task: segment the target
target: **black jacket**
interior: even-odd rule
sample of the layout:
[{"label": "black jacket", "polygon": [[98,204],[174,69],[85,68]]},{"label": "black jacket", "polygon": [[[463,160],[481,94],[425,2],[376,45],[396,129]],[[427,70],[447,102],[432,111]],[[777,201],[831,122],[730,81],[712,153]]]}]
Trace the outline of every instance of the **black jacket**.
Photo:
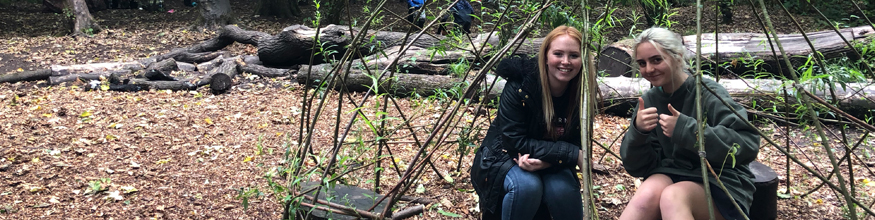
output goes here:
[{"label": "black jacket", "polygon": [[537,58],[532,59],[528,58],[512,57],[502,61],[497,68],[496,73],[507,80],[500,98],[497,116],[492,123],[483,142],[475,155],[471,172],[472,183],[479,196],[481,209],[485,215],[497,213],[504,195],[503,185],[506,174],[514,164],[513,159],[519,154],[530,154],[531,158],[539,159],[553,165],[549,168],[538,172],[549,172],[561,169],[573,169],[576,165],[580,147],[580,138],[579,111],[573,111],[571,119],[563,135],[556,141],[546,137],[546,125],[544,121],[541,100],[541,88],[539,80]]}]

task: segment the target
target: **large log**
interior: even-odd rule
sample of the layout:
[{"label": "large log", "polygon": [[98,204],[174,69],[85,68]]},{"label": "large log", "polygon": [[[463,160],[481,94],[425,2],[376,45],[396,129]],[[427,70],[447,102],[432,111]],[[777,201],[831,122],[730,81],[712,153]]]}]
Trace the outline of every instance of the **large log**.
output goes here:
[{"label": "large log", "polygon": [[[774,103],[781,103],[777,98],[782,96],[782,85],[785,81],[768,79],[721,79],[718,83],[727,90],[734,101],[746,106],[755,106],[765,108],[774,107],[782,110],[783,105],[774,105]],[[639,96],[651,88],[650,82],[642,78],[614,77],[598,77],[600,91],[602,98],[603,106],[613,106],[612,112],[627,114],[636,103]],[[839,99],[839,108],[858,117],[875,108],[875,86],[871,83],[847,83],[846,89],[836,85],[836,95]],[[819,97],[829,101],[833,100],[827,91],[812,88],[824,88],[823,84],[818,87],[811,84],[805,84],[804,87]],[[499,97],[503,87],[502,78],[491,91],[488,97]],[[790,97],[790,102],[796,103],[795,97]]]},{"label": "large log", "polygon": [[[438,91],[451,92],[459,83],[459,79],[449,76],[395,73],[393,78],[395,81],[390,88],[388,84],[389,77],[385,77],[379,84],[379,91],[382,93],[387,93],[399,96],[408,96],[416,93],[422,96],[429,96],[434,94]],[[309,81],[307,77],[310,66],[306,65],[301,65],[296,78],[297,82],[307,85],[314,86],[329,82],[334,75],[330,72],[333,67],[329,64],[312,65]],[[375,84],[376,78],[372,78],[360,70],[351,69],[344,84],[336,83],[327,87],[337,90],[346,87],[347,91],[356,92],[369,91]],[[460,89],[466,89],[462,85]],[[331,75],[326,78],[330,73]]]},{"label": "large log", "polygon": [[49,79],[49,85],[58,85],[62,83],[69,82],[73,82],[79,80],[85,82],[92,80],[101,80],[101,77],[107,78],[113,74],[122,75],[126,75],[132,72],[129,70],[115,70],[111,71],[98,72],[86,73],[75,73],[66,75],[58,76],[51,76]]},{"label": "large log", "polygon": [[[717,35],[710,33],[706,34],[702,33],[702,55],[709,60],[719,64],[728,61],[743,59],[748,60],[762,59],[768,65],[763,65],[768,72],[778,73],[776,65],[782,65],[782,69],[787,70],[784,62],[773,58],[771,48],[766,44],[767,40],[765,34],[753,33],[721,33]],[[616,42],[602,49],[598,64],[600,71],[604,70],[608,76],[630,76],[634,71],[631,59],[633,40],[629,39]],[[834,58],[851,51],[838,34],[831,30],[807,33],[807,35],[816,49],[827,58]],[[786,53],[796,65],[804,62],[806,57],[813,52],[801,34],[779,34],[778,36]],[[871,26],[858,27],[841,29],[842,36],[849,41],[866,39],[875,33]],[[696,35],[683,36],[684,44],[691,53],[695,55],[696,47]],[[741,64],[732,67],[734,72],[740,73],[748,69]],[[782,55],[775,46],[778,56]]]},{"label": "large log", "polygon": [[82,73],[103,72],[115,70],[126,70],[135,71],[142,70],[147,66],[137,61],[131,61],[129,62],[103,63],[98,63],[84,64],[64,66],[62,65],[51,65],[52,76],[60,76],[69,74],[74,73]]},{"label": "large log", "polygon": [[9,82],[34,81],[39,80],[44,80],[48,79],[52,75],[52,71],[48,69],[40,69],[42,70],[28,71],[21,72],[10,74],[0,75],[0,83]]},{"label": "large log", "polygon": [[[275,36],[262,38],[258,42],[258,54],[261,61],[268,65],[284,65],[305,64],[309,62],[313,41],[316,35],[316,29],[301,25],[294,25],[286,28],[280,33]],[[364,57],[384,49],[392,47],[405,45],[413,41],[412,46],[423,48],[446,46],[446,43],[440,43],[444,36],[423,35],[414,41],[412,36],[405,41],[406,32],[377,31],[369,31],[365,42],[359,45],[359,51]],[[346,49],[352,42],[351,34],[361,34],[360,30],[355,28],[351,30],[349,26],[335,25],[330,25],[320,30],[319,36],[325,50],[336,50],[338,56],[344,54]],[[488,53],[492,48],[488,45],[498,45],[498,34],[493,34],[487,38],[488,33],[482,33],[472,39],[473,44],[462,44],[461,49],[465,51],[473,51],[486,45]],[[543,39],[539,38],[532,38],[523,41],[521,48],[514,54],[532,54],[537,51]],[[458,48],[449,48],[449,52]],[[325,58],[320,56],[317,61]]]}]

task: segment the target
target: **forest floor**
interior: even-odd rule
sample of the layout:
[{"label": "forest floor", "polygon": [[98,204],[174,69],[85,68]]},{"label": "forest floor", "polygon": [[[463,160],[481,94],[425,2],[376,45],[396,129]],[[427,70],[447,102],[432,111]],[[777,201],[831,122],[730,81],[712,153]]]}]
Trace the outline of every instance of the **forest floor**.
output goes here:
[{"label": "forest floor", "polygon": [[[0,219],[279,219],[282,211],[281,194],[268,188],[268,179],[284,184],[282,176],[272,177],[283,164],[286,146],[298,144],[303,87],[288,78],[267,79],[244,74],[231,92],[213,96],[206,88],[183,92],[151,91],[128,93],[105,91],[83,91],[81,83],[47,87],[43,81],[0,85]],[[89,37],[68,37],[68,19],[62,15],[42,12],[42,5],[23,1],[0,7],[0,74],[47,68],[52,65],[131,61],[165,53],[174,48],[184,47],[213,37],[216,33],[192,31],[188,28],[197,18],[198,12],[177,2],[165,2],[168,12],[155,13],[122,9],[93,12],[95,17],[106,30]],[[478,218],[480,214],[468,171],[474,154],[457,155],[457,142],[440,148],[432,160],[439,173],[454,180],[445,180],[429,168],[420,179],[421,189],[409,191],[408,195],[435,200],[418,219]],[[788,196],[778,201],[778,219],[841,219],[846,217],[841,197],[826,187],[814,189],[821,182],[797,165],[790,165],[790,182],[786,175],[785,156],[764,141],[757,160],[770,166],[779,174],[779,191]],[[616,219],[641,181],[626,174],[619,159],[597,146],[593,159],[606,167],[607,173],[593,176],[600,219]],[[416,135],[422,141],[451,101],[422,97],[397,99],[398,109],[389,108],[388,115],[406,114]],[[238,13],[241,26],[273,35],[292,24],[309,24],[313,6],[304,6],[305,18],[281,19],[254,16],[251,2],[232,1],[233,12]],[[388,189],[398,182],[399,174],[391,164],[406,168],[418,149],[405,126],[388,141],[394,157],[385,163],[379,187]],[[347,102],[338,110],[338,103],[328,101],[315,127],[313,141],[317,155],[325,157],[332,143],[336,120],[348,123],[353,107]],[[831,167],[822,147],[812,139],[812,128],[790,126],[789,138],[793,150],[803,163],[816,167],[824,174]],[[875,161],[869,154],[874,143],[871,138],[864,140],[853,166],[857,200],[870,201],[875,194],[875,174],[869,168]],[[342,167],[358,167],[374,156],[373,136],[360,120],[355,125],[340,154],[351,160]],[[595,122],[595,140],[619,153],[619,139],[630,122],[625,116],[599,115]],[[736,22],[730,25],[719,25],[722,32],[761,32],[749,6],[739,5],[735,10]],[[627,37],[631,29],[644,29],[642,22],[630,18],[632,13],[627,8],[614,14],[621,22],[606,35],[612,41]],[[687,35],[695,27],[695,6],[677,8],[675,29]],[[374,169],[361,169],[342,179],[347,184],[373,189]],[[771,138],[783,144],[786,137],[785,126],[756,119],[758,127],[769,133]],[[772,18],[781,33],[796,32],[788,18],[772,9]],[[465,123],[474,123],[482,137],[489,122],[486,118],[464,114]],[[255,55],[255,47],[234,43],[226,49],[237,55]],[[385,103],[371,96],[361,108],[373,121],[376,107]],[[819,30],[816,19],[800,15],[806,31]],[[390,0],[387,9],[399,14],[407,13],[404,3]],[[256,188],[262,193],[251,196],[245,209],[239,194]],[[847,135],[850,143],[856,143],[865,132],[848,128]],[[703,24],[706,30],[714,25],[712,13]],[[456,129],[447,140],[455,142],[460,130]],[[390,29],[394,18],[388,17],[382,21]],[[356,18],[364,18],[362,11],[349,13]],[[352,100],[362,100],[363,94],[351,94]],[[305,166],[313,168],[317,164],[309,159]],[[845,148],[838,146],[835,151],[842,154]],[[830,130],[838,134],[839,130],[831,124]],[[354,8],[366,8],[359,2]],[[841,165],[847,177],[847,165]],[[399,209],[412,204],[401,203]]]}]

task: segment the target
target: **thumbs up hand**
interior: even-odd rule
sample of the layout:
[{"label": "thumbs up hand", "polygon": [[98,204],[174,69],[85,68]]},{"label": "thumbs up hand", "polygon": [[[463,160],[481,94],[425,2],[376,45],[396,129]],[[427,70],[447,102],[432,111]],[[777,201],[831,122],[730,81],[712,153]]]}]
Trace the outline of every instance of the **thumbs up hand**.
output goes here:
[{"label": "thumbs up hand", "polygon": [[639,96],[638,103],[638,110],[636,116],[635,125],[638,130],[642,132],[649,132],[655,128],[659,119],[656,107],[645,108],[645,104],[643,99]]},{"label": "thumbs up hand", "polygon": [[678,119],[678,116],[682,113],[680,113],[670,104],[668,104],[668,108],[671,114],[672,115],[664,114],[660,114],[659,117],[659,123],[663,131],[663,134],[667,136],[668,137],[672,137],[674,129]]}]

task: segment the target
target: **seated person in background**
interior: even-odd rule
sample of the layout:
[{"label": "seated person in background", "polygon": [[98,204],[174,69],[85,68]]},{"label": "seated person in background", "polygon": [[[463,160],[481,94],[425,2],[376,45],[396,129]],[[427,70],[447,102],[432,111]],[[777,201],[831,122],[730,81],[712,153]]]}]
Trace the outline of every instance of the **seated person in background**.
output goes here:
[{"label": "seated person in background", "polygon": [[573,27],[561,26],[556,28],[545,37],[538,54],[537,62],[532,59],[516,57],[505,59],[499,65],[496,72],[507,80],[501,96],[498,112],[475,156],[471,170],[472,183],[479,196],[483,219],[533,219],[539,213],[538,219],[543,219],[544,211],[540,206],[545,207],[550,215],[559,219],[582,219],[583,212],[579,181],[574,173],[575,165],[582,164],[580,121],[580,93],[581,77],[594,77],[594,73],[584,74],[582,70],[583,60],[581,50],[582,34]]},{"label": "seated person in background", "polygon": [[[460,29],[466,34],[470,33],[470,30],[473,19],[472,15],[475,11],[468,0],[458,0],[458,2],[451,7],[450,11],[452,14],[454,23],[453,27]],[[446,30],[442,24],[437,27],[438,29],[437,34],[445,34]],[[446,23],[449,18],[449,15],[444,15],[440,20],[441,23]]]},{"label": "seated person in background", "polygon": [[[684,62],[689,55],[679,35],[666,29],[654,27],[643,31],[635,40],[633,56],[642,76],[654,86],[639,98],[638,106],[633,114],[630,127],[623,139],[620,151],[624,167],[631,176],[645,178],[621,215],[620,220],[659,219],[709,219],[707,199],[711,199],[715,207],[715,218],[720,219],[742,219],[749,209],[755,188],[753,182],[754,176],[747,165],[756,159],[759,147],[759,137],[754,129],[746,124],[746,109],[733,101],[724,87],[709,79],[702,79],[702,84],[716,91],[717,96],[702,88],[702,98],[704,129],[704,141],[706,158],[729,191],[728,195],[720,188],[714,176],[709,174],[711,198],[706,198],[697,144],[697,134],[695,77],[691,77],[691,72]],[[741,117],[737,116],[718,99],[727,101]],[[738,212],[730,199],[729,194],[742,209]],[[735,158],[727,157],[734,152]]]}]

